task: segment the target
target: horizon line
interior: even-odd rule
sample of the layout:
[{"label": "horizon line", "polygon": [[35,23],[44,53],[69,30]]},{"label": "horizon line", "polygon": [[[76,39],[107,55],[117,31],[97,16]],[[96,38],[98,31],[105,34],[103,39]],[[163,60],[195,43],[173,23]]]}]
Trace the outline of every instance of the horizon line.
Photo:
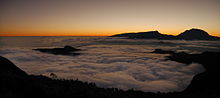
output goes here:
[{"label": "horizon line", "polygon": [[[41,37],[39,36],[65,36],[63,37],[68,36],[83,37],[83,36],[87,37],[85,36],[89,37],[87,36],[96,37],[106,37],[119,34],[128,33],[137,33],[146,32],[157,31],[161,34],[169,35],[176,36],[182,33],[184,32],[182,32],[178,34],[174,34],[162,33],[158,30],[150,30],[146,31],[140,31],[126,32],[119,33],[109,34],[99,34],[101,35],[97,34],[91,35],[81,34],[83,35],[78,34],[74,35],[75,34],[66,34],[68,35],[63,34],[65,35],[57,34],[52,35],[54,34],[38,34],[40,35],[36,34],[32,34],[34,35],[28,34],[19,34],[21,35],[17,34],[3,34],[1,35],[0,33],[0,37],[17,37],[21,36],[26,37],[24,36],[30,37],[37,36]],[[207,32],[210,36],[220,37],[220,35],[214,35]]]}]

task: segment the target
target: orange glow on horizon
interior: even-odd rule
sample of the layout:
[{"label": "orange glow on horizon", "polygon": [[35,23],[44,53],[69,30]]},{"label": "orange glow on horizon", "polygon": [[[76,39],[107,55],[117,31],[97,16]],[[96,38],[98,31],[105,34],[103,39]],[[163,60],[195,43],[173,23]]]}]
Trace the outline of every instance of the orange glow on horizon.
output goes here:
[{"label": "orange glow on horizon", "polygon": [[5,33],[1,32],[0,31],[0,36],[111,36],[111,34],[107,33],[67,33],[53,32],[54,33],[49,32],[37,33],[38,32],[31,33],[27,33],[13,32],[3,32]]},{"label": "orange glow on horizon", "polygon": [[188,29],[195,28],[201,29],[206,31],[211,35],[220,37],[220,27],[219,29],[220,21],[220,5],[219,7],[220,0],[199,0],[202,2],[195,2],[198,0],[171,0],[172,2],[161,0],[93,0],[69,0],[65,1],[59,0],[19,0],[19,2],[16,0],[0,0],[1,11],[0,22],[0,36],[110,36],[116,34],[126,33],[133,32],[140,32],[153,31],[158,30],[161,34],[177,35],[183,32]]},{"label": "orange glow on horizon", "polygon": [[[119,32],[113,33],[113,32],[97,33],[59,33],[61,32],[52,33],[48,32],[38,33],[37,32],[33,33],[29,34],[31,33],[27,33],[13,32],[6,32],[8,33],[4,32],[5,33],[1,32],[0,31],[0,36],[109,36],[117,34],[127,33],[131,33],[144,32],[148,32],[146,31],[139,31],[133,32],[127,31],[129,32]],[[160,33],[170,35],[175,35],[175,36],[183,32],[183,31],[178,33],[176,32],[166,33],[168,32],[160,32],[159,30]],[[210,34],[211,33],[207,32],[212,36],[220,37],[220,33],[214,33]]]},{"label": "orange glow on horizon", "polygon": [[0,34],[0,36],[109,36],[111,35],[97,34],[90,35],[88,34],[47,34],[49,33],[44,34],[38,33],[40,34]]}]

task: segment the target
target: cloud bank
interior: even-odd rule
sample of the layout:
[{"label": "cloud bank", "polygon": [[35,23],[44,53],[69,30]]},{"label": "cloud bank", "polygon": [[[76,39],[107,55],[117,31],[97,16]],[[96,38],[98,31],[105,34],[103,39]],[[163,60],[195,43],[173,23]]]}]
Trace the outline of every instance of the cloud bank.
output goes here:
[{"label": "cloud bank", "polygon": [[[95,82],[98,86],[103,87],[115,87],[120,88],[125,90],[134,88],[132,89],[140,90],[148,92],[168,92],[181,91],[185,89],[189,84],[193,76],[204,71],[204,68],[199,64],[194,63],[187,65],[179,63],[172,61],[166,61],[164,57],[167,54],[156,54],[150,53],[154,49],[159,48],[177,51],[186,51],[192,53],[201,52],[201,49],[207,50],[205,49],[216,50],[220,48],[216,47],[219,42],[206,42],[196,41],[192,42],[179,41],[175,42],[167,41],[163,42],[152,40],[148,41],[142,40],[138,40],[134,42],[127,39],[106,39],[108,40],[99,39],[98,41],[94,39],[89,43],[88,39],[84,42],[79,42],[82,43],[80,47],[83,51],[81,51],[82,55],[76,56],[67,56],[55,55],[43,53],[36,51],[30,50],[34,47],[25,48],[21,47],[11,48],[0,48],[0,55],[8,58],[11,60],[19,67],[30,74],[43,75],[49,76],[50,73],[55,73],[59,78],[74,79],[78,79],[84,81]],[[53,46],[55,44],[61,47],[65,41],[71,42],[72,41],[76,41],[77,39],[61,39],[59,40],[51,41],[49,44]],[[198,49],[192,47],[200,47]]]}]

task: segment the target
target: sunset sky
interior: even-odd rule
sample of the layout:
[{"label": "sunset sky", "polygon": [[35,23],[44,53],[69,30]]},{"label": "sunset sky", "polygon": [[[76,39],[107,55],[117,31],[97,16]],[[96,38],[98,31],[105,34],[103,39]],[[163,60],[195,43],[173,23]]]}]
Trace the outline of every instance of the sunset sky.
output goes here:
[{"label": "sunset sky", "polygon": [[0,36],[69,36],[109,36],[109,35],[127,32],[137,32],[157,30],[162,33],[167,34],[171,34],[176,35],[188,29],[195,28],[203,29],[211,34],[211,35],[220,36],[220,0],[0,0]]}]

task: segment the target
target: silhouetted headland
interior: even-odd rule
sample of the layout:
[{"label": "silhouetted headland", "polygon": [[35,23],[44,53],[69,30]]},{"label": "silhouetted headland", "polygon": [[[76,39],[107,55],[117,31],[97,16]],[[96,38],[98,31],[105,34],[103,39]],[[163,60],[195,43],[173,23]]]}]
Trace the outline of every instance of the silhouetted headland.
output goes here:
[{"label": "silhouetted headland", "polygon": [[0,56],[0,75],[16,75],[23,76],[27,76],[27,74],[23,71],[20,69],[10,61],[9,60],[5,58]]},{"label": "silhouetted headland", "polygon": [[166,57],[168,58],[166,59],[171,60],[186,64],[197,63],[202,64],[206,71],[195,76],[192,81],[191,83],[184,92],[192,92],[196,93],[209,92],[210,95],[213,95],[213,97],[220,96],[220,80],[219,76],[220,72],[219,70],[220,66],[220,52],[204,52],[200,54],[188,54],[184,52],[174,53],[176,52],[164,50],[158,49],[157,49],[152,52],[153,53],[165,54],[169,54],[171,55]]},{"label": "silhouetted headland", "polygon": [[202,64],[206,69],[206,71],[200,74],[196,75],[193,79],[191,83],[183,92],[157,93],[137,91],[132,89],[126,91],[116,88],[103,88],[97,87],[95,83],[82,82],[78,80],[73,80],[55,79],[49,78],[45,76],[39,75],[38,76],[34,75],[29,75],[17,67],[10,61],[3,57],[0,57],[0,88],[0,98],[62,98],[72,97],[79,98],[220,98],[220,93],[219,68],[220,52],[205,52],[201,54],[188,54],[183,52],[177,53],[170,51],[166,51],[157,49],[154,53],[171,54],[167,57],[171,60],[187,64],[194,62]]},{"label": "silhouetted headland", "polygon": [[151,53],[166,54],[174,54],[176,52],[170,51],[168,51],[160,49],[156,49],[152,52]]},{"label": "silhouetted headland", "polygon": [[129,33],[117,34],[110,37],[124,37],[132,39],[151,39],[168,40],[220,40],[220,37],[217,37],[209,35],[206,31],[199,29],[192,28],[192,29],[184,31],[184,32],[176,36],[171,35],[161,34],[161,33],[157,31],[141,32],[133,33]]},{"label": "silhouetted headland", "polygon": [[75,53],[75,51],[79,51],[81,49],[74,48],[70,46],[66,46],[63,48],[58,48],[46,49],[48,48],[44,49],[46,48],[32,49],[34,50],[47,53],[58,55],[64,55],[73,56],[81,54],[79,53]]}]

